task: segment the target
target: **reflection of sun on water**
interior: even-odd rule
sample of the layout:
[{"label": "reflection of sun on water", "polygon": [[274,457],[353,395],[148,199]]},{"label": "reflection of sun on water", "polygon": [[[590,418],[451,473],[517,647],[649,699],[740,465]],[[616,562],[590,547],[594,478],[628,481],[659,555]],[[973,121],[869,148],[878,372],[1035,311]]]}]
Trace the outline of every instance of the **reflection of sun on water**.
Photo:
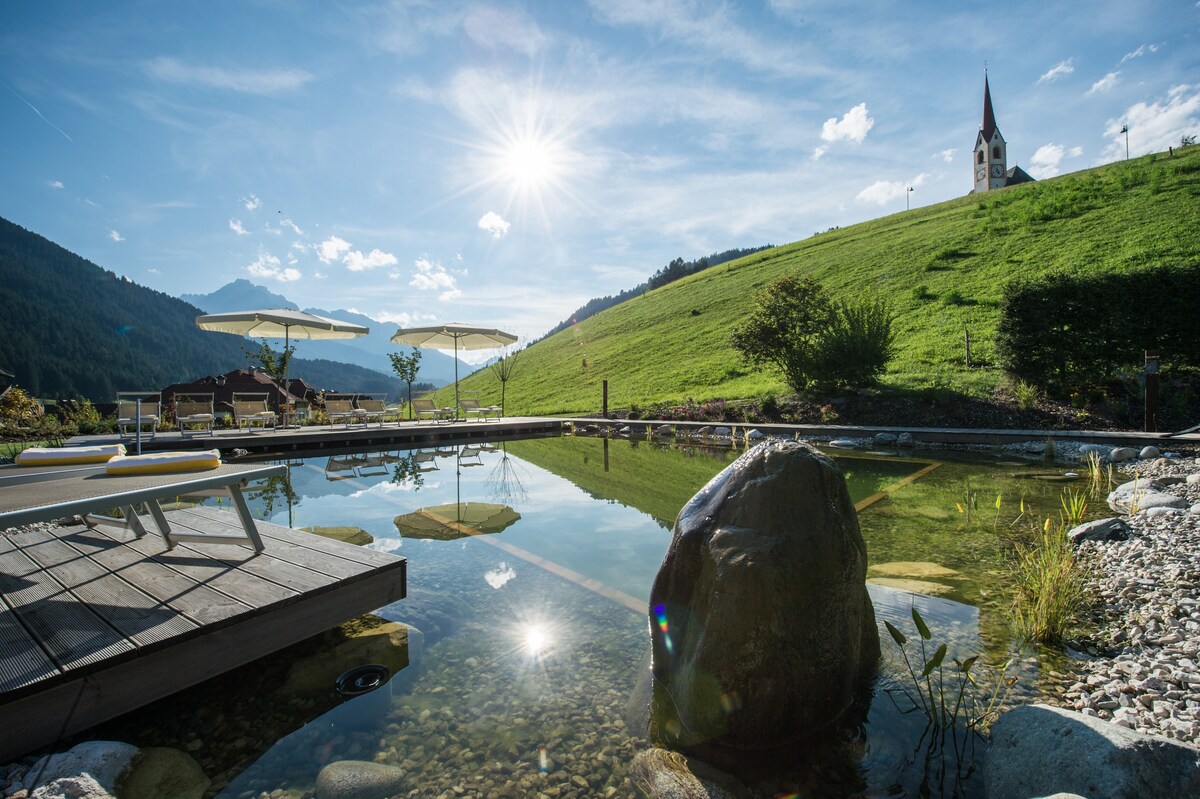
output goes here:
[{"label": "reflection of sun on water", "polygon": [[523,644],[526,654],[532,657],[539,657],[545,650],[551,642],[548,632],[542,625],[534,624],[528,624],[522,629]]}]

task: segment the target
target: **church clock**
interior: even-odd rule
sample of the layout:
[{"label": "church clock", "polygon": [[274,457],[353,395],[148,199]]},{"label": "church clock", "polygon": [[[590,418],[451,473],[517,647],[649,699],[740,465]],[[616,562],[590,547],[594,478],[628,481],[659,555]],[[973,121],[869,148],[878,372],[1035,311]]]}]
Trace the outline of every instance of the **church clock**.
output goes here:
[{"label": "church clock", "polygon": [[991,172],[992,176],[998,178],[1003,176],[1005,171],[1003,165],[999,164],[996,164],[991,167]]}]

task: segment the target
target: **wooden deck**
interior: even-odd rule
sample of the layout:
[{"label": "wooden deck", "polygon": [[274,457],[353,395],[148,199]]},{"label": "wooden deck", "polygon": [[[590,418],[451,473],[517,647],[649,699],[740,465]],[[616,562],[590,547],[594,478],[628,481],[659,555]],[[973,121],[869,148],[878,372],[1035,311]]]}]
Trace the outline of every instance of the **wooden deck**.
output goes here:
[{"label": "wooden deck", "polygon": [[[4,762],[265,655],[406,596],[406,559],[263,522],[257,523],[266,547],[258,557],[247,547],[228,544],[182,544],[169,551],[157,537],[134,539],[124,531],[100,532],[79,525],[0,538],[0,762]],[[171,525],[209,533],[240,529],[237,517],[229,511],[201,507],[169,511]]]}]

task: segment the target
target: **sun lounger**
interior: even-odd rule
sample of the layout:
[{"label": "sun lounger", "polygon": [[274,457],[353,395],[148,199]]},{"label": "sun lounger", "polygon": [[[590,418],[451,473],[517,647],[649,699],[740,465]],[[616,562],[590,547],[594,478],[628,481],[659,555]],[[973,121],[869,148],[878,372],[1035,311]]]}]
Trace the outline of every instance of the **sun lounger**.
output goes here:
[{"label": "sun lounger", "polygon": [[268,408],[268,394],[253,394],[235,393],[232,398],[233,413],[235,424],[239,429],[244,425],[249,433],[255,424],[259,425],[265,430],[268,424],[273,430],[277,430],[277,414]]},{"label": "sun lounger", "polygon": [[452,409],[438,408],[432,399],[424,398],[412,399],[412,407],[417,417],[418,423],[423,419],[430,418],[436,423],[441,421],[450,419],[453,413]]},{"label": "sun lounger", "polygon": [[387,410],[384,399],[376,397],[361,397],[357,400],[355,412],[357,417],[366,425],[373,421],[382,426]]},{"label": "sun lounger", "polygon": [[160,395],[153,392],[117,392],[118,417],[117,421],[119,433],[122,437],[134,437],[139,433],[154,438],[160,423],[161,403]]},{"label": "sun lounger", "polygon": [[[263,544],[241,489],[250,481],[286,474],[286,466],[280,465],[224,464],[214,469],[185,473],[134,475],[113,475],[105,472],[105,464],[80,466],[48,466],[36,467],[0,466],[0,529],[75,516],[80,516],[89,527],[112,522],[131,530],[140,539],[152,528],[170,549],[180,542],[237,543],[248,544],[257,552],[262,552]],[[242,526],[242,534],[216,533],[172,529],[159,503],[179,496],[228,493]],[[120,508],[125,518],[117,519],[98,515],[115,508]],[[137,509],[143,504],[150,518],[144,518]]]},{"label": "sun lounger", "polygon": [[352,423],[362,422],[355,410],[351,399],[326,399],[325,406],[325,411],[331,426],[339,422],[344,423],[348,428]]},{"label": "sun lounger", "polygon": [[501,410],[499,406],[482,406],[478,399],[464,397],[459,399],[459,405],[463,412],[466,419],[470,419],[472,415],[481,420],[485,420],[490,417],[495,417],[498,421],[501,417]]},{"label": "sun lounger", "polygon": [[203,434],[212,435],[215,418],[213,394],[201,395],[177,395],[175,405],[175,417],[182,438]]}]

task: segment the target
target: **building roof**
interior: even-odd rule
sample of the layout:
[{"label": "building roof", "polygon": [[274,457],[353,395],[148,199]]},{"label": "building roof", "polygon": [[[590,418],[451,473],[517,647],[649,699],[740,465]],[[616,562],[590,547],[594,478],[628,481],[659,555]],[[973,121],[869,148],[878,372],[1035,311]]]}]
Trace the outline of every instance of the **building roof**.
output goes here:
[{"label": "building roof", "polygon": [[1018,166],[1013,166],[1006,172],[1006,186],[1016,185],[1022,183],[1035,182],[1036,179],[1034,178]]},{"label": "building roof", "polygon": [[991,140],[996,129],[995,117],[990,94],[990,89],[987,77],[985,73],[985,87],[983,109],[983,117],[980,130],[980,134],[986,142]]}]

